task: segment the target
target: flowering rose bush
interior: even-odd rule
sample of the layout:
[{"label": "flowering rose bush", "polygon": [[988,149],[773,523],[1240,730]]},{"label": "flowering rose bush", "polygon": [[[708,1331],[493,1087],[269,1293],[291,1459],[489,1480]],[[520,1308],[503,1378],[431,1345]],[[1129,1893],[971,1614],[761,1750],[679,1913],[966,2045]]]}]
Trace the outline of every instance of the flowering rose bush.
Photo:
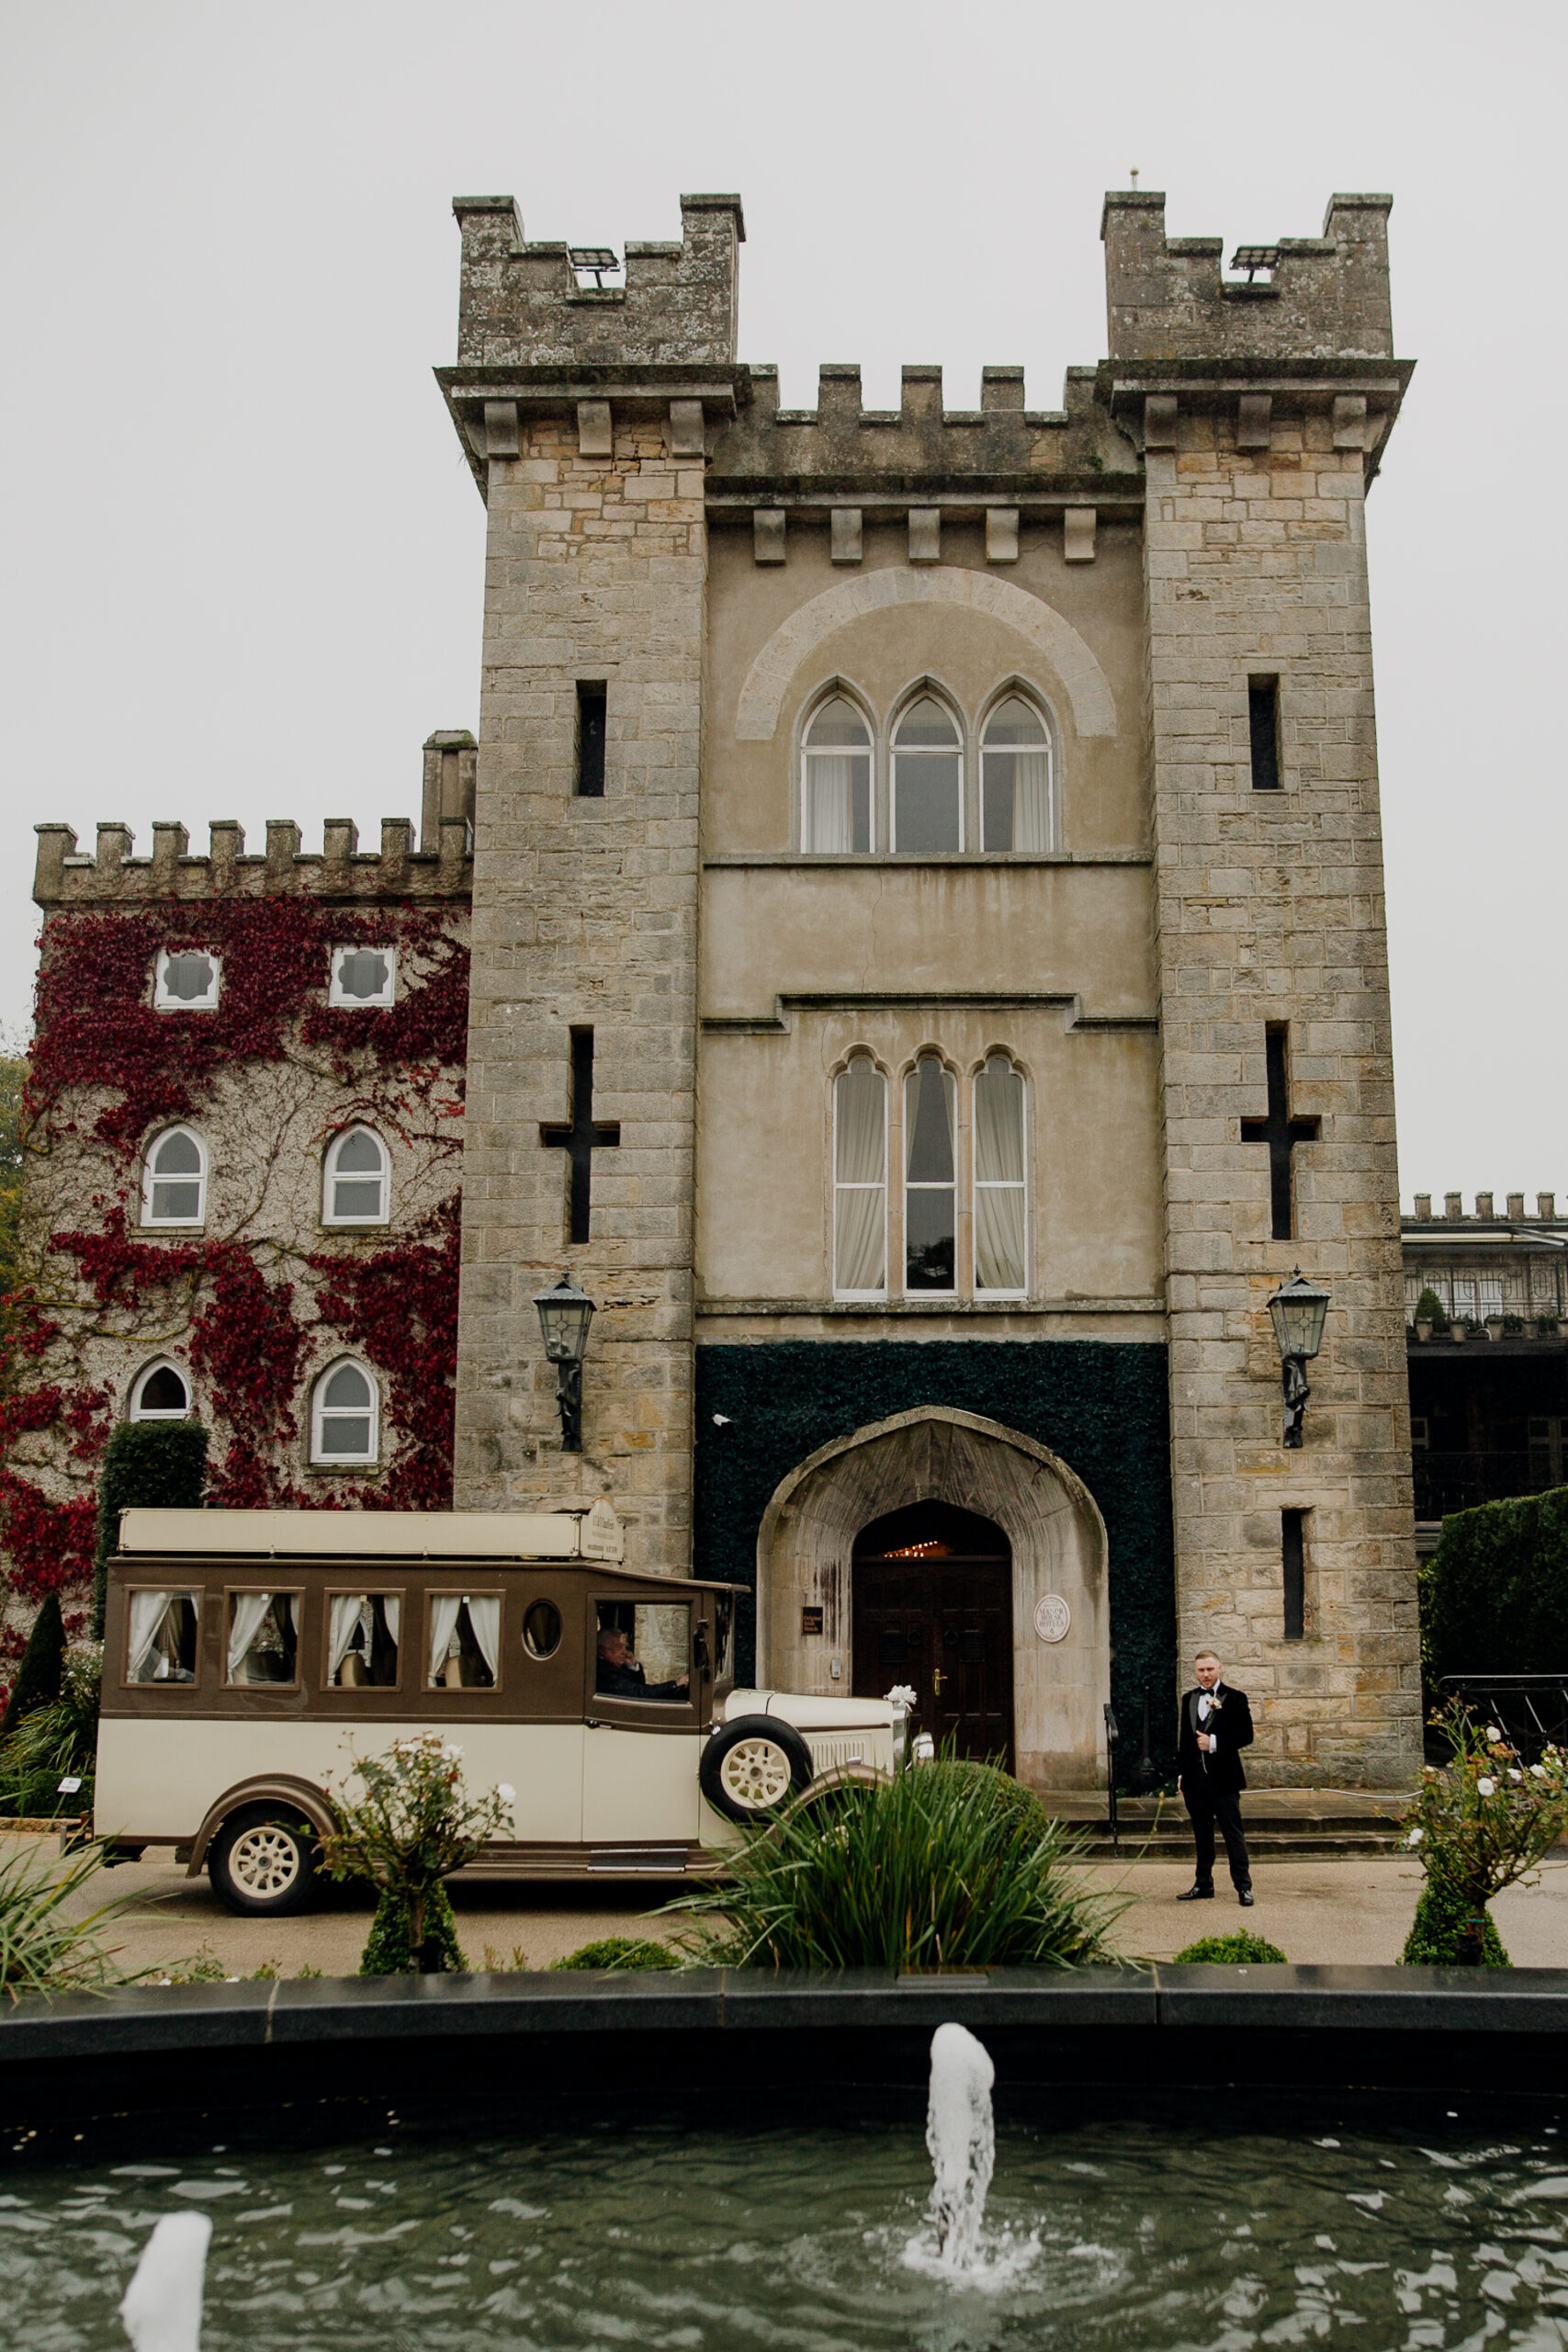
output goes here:
[{"label": "flowering rose bush", "polygon": [[322,1863],[335,1881],[364,1880],[379,1888],[378,1909],[361,1963],[361,1973],[401,1973],[416,1966],[427,1973],[466,1968],[443,1880],[474,1858],[511,1818],[516,1792],[504,1782],[481,1796],[470,1796],[463,1785],[461,1748],[430,1729],[397,1742],[380,1755],[355,1758],[351,1776],[361,1782],[362,1795],[332,1791],[340,1827],[321,1840]]},{"label": "flowering rose bush", "polygon": [[1432,1718],[1451,1747],[1450,1763],[1442,1768],[1427,1766],[1405,1819],[1406,1847],[1420,1859],[1427,1881],[1402,1958],[1406,1964],[1450,1962],[1460,1957],[1457,1941],[1481,1921],[1482,1955],[1487,1965],[1509,1965],[1485,1906],[1506,1886],[1527,1879],[1568,1832],[1568,1754],[1548,1746],[1540,1760],[1527,1767],[1495,1724],[1477,1724],[1463,1703],[1455,1700]]}]

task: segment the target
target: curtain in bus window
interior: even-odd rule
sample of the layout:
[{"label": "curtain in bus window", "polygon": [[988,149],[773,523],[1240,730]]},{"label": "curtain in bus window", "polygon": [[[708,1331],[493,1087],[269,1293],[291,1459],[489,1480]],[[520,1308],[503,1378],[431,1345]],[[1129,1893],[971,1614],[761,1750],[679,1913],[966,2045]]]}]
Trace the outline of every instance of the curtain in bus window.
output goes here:
[{"label": "curtain in bus window", "polygon": [[232,1682],[245,1679],[242,1671],[273,1597],[264,1592],[241,1594],[234,1597],[228,1650],[228,1679]]},{"label": "curtain in bus window", "polygon": [[501,1598],[497,1595],[466,1597],[470,1627],[476,1643],[494,1682],[499,1671]]},{"label": "curtain in bus window", "polygon": [[335,1679],[358,1631],[363,1628],[364,1649],[367,1659],[373,1633],[373,1615],[370,1600],[366,1595],[333,1595],[330,1611],[328,1681]]},{"label": "curtain in bus window", "polygon": [[129,1679],[133,1682],[167,1679],[168,1655],[160,1653],[154,1664],[158,1637],[174,1598],[168,1591],[141,1591],[131,1594],[130,1607]]},{"label": "curtain in bus window", "polygon": [[438,1681],[456,1637],[457,1620],[462,1604],[462,1595],[438,1593],[431,1595],[431,1628],[429,1679],[434,1686]]},{"label": "curtain in bus window", "polygon": [[382,1600],[383,1615],[389,1636],[395,1646],[400,1642],[400,1600],[397,1595],[383,1595]]}]

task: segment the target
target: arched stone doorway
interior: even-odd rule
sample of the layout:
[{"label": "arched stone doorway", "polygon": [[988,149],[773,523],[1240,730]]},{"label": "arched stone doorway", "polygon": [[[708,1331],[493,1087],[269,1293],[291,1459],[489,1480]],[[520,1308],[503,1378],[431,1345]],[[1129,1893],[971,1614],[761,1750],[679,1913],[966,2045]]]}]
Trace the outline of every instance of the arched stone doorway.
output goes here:
[{"label": "arched stone doorway", "polygon": [[959,1755],[1013,1765],[1012,1555],[1006,1536],[995,1522],[944,1502],[930,1499],[886,1515],[860,1532],[853,1546],[851,1596],[853,1695],[882,1695],[897,1682],[917,1692],[916,1724]]},{"label": "arched stone doorway", "polygon": [[1100,1512],[1084,1483],[1043,1445],[987,1418],[946,1408],[923,1407],[873,1424],[818,1450],[779,1484],[764,1513],[758,1538],[758,1681],[807,1693],[846,1696],[852,1687],[854,1650],[852,1566],[856,1538],[874,1522],[918,1503],[942,1502],[995,1523],[1011,1554],[1012,1705],[1017,1773],[1035,1786],[1064,1788],[1104,1785],[1102,1703],[1110,1693],[1106,1536]]}]

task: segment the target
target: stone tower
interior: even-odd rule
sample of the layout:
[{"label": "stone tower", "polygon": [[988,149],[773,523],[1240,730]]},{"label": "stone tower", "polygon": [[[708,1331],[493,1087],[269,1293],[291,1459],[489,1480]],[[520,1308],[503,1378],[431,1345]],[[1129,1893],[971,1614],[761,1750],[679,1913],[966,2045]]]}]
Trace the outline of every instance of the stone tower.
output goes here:
[{"label": "stone tower", "polygon": [[[680,1572],[689,1561],[692,1462],[692,1295],[699,767],[705,582],[705,453],[711,423],[732,413],[737,245],[743,232],[738,198],[683,198],[682,243],[627,245],[624,287],[581,286],[564,244],[527,244],[511,198],[457,199],[462,244],[459,362],[440,377],[489,510],[480,742],[474,831],[476,922],[470,1018],[456,1479],[458,1507],[492,1509],[612,1491],[627,1526],[629,1563]],[[588,1453],[563,1456],[531,1297],[566,1266],[597,1302]]]},{"label": "stone tower", "polygon": [[[1320,238],[1242,250],[1247,280],[1223,278],[1219,239],[1167,240],[1161,194],[1111,194],[1104,209],[1110,354],[1100,392],[1143,450],[1146,487],[1145,551],[1172,1410],[1172,1489],[1181,1656],[1208,1640],[1264,1690],[1276,1745],[1269,1777],[1399,1783],[1419,1766],[1420,1740],[1406,1382],[1364,496],[1412,370],[1393,358],[1384,196],[1335,196]],[[1333,1293],[1301,1452],[1281,1451],[1276,1356],[1264,1302],[1297,1261]],[[1280,1640],[1280,1547],[1295,1543],[1303,1571],[1308,1643]]]}]

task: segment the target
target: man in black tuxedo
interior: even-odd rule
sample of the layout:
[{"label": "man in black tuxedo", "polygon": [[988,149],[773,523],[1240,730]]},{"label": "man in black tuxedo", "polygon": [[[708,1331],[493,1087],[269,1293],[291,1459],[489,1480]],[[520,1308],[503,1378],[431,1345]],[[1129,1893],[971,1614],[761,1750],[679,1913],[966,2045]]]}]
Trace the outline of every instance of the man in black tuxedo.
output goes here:
[{"label": "man in black tuxedo", "polygon": [[1177,1899],[1185,1902],[1213,1898],[1216,1820],[1224,1838],[1232,1879],[1242,1907],[1253,1907],[1250,1864],[1240,1816],[1239,1795],[1246,1783],[1239,1750],[1252,1744],[1254,1733],[1247,1695],[1223,1682],[1220,1658],[1212,1650],[1201,1650],[1193,1661],[1198,1686],[1184,1693],[1181,1702],[1178,1766],[1179,1783],[1192,1824],[1196,1849],[1196,1876],[1193,1887]]}]

